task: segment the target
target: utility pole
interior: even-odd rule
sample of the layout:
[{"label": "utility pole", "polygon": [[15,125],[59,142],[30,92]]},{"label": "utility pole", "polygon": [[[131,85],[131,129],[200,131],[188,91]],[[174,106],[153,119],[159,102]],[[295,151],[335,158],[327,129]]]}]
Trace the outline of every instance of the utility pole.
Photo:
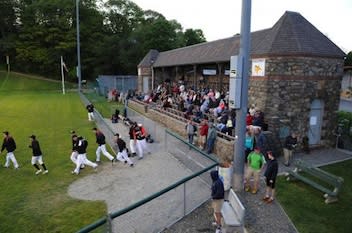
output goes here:
[{"label": "utility pole", "polygon": [[77,44],[77,64],[78,62],[77,68],[78,86],[78,91],[81,92],[81,65],[80,48],[80,37],[79,14],[79,0],[76,0],[76,26]]},{"label": "utility pole", "polygon": [[238,57],[238,65],[239,75],[241,75],[242,83],[240,99],[241,97],[241,103],[240,107],[236,112],[236,120],[235,135],[236,135],[234,156],[233,159],[233,182],[232,186],[235,191],[243,191],[244,161],[244,147],[246,127],[246,115],[248,103],[248,86],[249,72],[250,50],[250,35],[251,13],[251,0],[242,0],[241,26],[240,39],[240,49]]}]

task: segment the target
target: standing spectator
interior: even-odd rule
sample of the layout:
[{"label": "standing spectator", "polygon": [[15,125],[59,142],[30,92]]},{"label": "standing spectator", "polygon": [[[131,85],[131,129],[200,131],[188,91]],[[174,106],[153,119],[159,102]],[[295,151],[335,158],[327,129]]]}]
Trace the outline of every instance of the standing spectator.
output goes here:
[{"label": "standing spectator", "polygon": [[137,125],[137,123],[136,122],[132,122],[132,123],[129,130],[130,144],[130,152],[132,153],[131,155],[132,157],[136,156],[136,150],[135,133],[135,128]]},{"label": "standing spectator", "polygon": [[212,153],[214,146],[217,135],[216,129],[213,122],[210,122],[209,125],[208,133],[207,138],[207,152],[208,154]]},{"label": "standing spectator", "polygon": [[89,103],[86,107],[86,108],[88,112],[88,119],[89,121],[93,121],[94,119],[94,105],[91,103]]},{"label": "standing spectator", "polygon": [[96,162],[99,163],[100,163],[100,154],[103,153],[112,163],[114,162],[114,158],[106,149],[105,135],[99,130],[97,128],[93,128],[94,133],[95,131],[96,138],[96,142],[98,145],[98,147],[96,151]]},{"label": "standing spectator", "polygon": [[291,158],[293,153],[293,149],[297,146],[297,137],[295,133],[293,132],[288,136],[286,137],[284,146],[283,150],[284,152],[284,164],[285,166],[289,166],[290,158]]},{"label": "standing spectator", "polygon": [[40,148],[39,141],[37,140],[35,135],[30,135],[31,143],[28,147],[32,149],[33,155],[31,161],[31,163],[37,170],[35,174],[37,175],[42,172],[37,163],[42,166],[44,170],[43,173],[43,174],[47,174],[48,172],[48,171],[43,161],[42,156],[42,152]]},{"label": "standing spectator", "polygon": [[266,191],[263,201],[265,201],[268,203],[274,202],[273,201],[275,197],[275,183],[278,171],[278,163],[275,157],[272,152],[273,151],[268,151],[267,154],[269,159],[267,165],[264,175],[266,178]]},{"label": "standing spectator", "polygon": [[116,132],[115,137],[116,143],[118,147],[119,152],[117,153],[116,158],[118,160],[122,162],[128,163],[132,168],[134,164],[133,163],[128,157],[127,151],[126,144],[124,140],[119,137],[121,136],[117,133]]},{"label": "standing spectator", "polygon": [[207,140],[208,129],[209,129],[208,123],[206,118],[202,120],[200,124],[199,135],[199,148],[203,150],[205,149],[205,144]]},{"label": "standing spectator", "polygon": [[10,160],[11,160],[13,164],[15,169],[18,169],[19,167],[19,166],[15,157],[14,152],[16,148],[16,144],[14,138],[11,136],[10,135],[8,131],[4,131],[3,133],[4,137],[3,144],[2,143],[1,154],[4,149],[8,150],[7,151],[6,160],[4,167],[7,168],[10,166]]},{"label": "standing spectator", "polygon": [[78,139],[78,144],[77,149],[78,155],[77,159],[76,166],[75,170],[70,173],[78,175],[80,172],[81,166],[82,164],[87,165],[93,167],[96,171],[96,169],[98,165],[95,163],[94,163],[87,159],[86,152],[86,151],[88,144],[87,139],[86,141],[83,137],[79,136]]},{"label": "standing spectator", "polygon": [[195,126],[192,121],[192,120],[188,120],[187,124],[186,124],[185,128],[188,138],[188,142],[191,144],[193,144],[193,142],[195,131]]},{"label": "standing spectator", "polygon": [[254,141],[254,137],[252,135],[251,130],[247,128],[246,130],[245,141],[245,161],[247,164],[247,158],[250,152],[251,153],[253,151]]},{"label": "standing spectator", "polygon": [[[264,156],[261,154],[260,150],[257,146],[252,153],[251,152],[248,156],[247,161],[247,172],[245,178],[245,191],[247,192],[251,191],[253,193],[251,194],[256,194],[258,190],[259,180],[260,176],[260,172],[265,162]],[[250,181],[250,180],[253,176],[253,180],[254,179],[253,185],[251,188]]]},{"label": "standing spectator", "polygon": [[265,136],[262,131],[260,127],[254,127],[254,131],[255,143],[255,147],[258,147],[260,151],[263,155],[266,155],[268,150],[267,147],[267,141]]},{"label": "standing spectator", "polygon": [[212,206],[214,211],[215,223],[217,227],[217,232],[221,232],[221,210],[224,200],[224,185],[222,181],[219,177],[218,171],[211,171],[210,176],[211,174],[212,182],[211,192],[212,202]]}]

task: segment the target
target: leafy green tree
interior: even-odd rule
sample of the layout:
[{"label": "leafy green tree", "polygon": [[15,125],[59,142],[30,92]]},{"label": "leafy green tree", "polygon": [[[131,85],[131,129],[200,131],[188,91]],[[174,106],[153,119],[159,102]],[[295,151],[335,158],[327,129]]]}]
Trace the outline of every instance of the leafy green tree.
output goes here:
[{"label": "leafy green tree", "polygon": [[344,65],[347,66],[352,66],[352,51],[350,51],[347,55],[345,59],[345,61]]},{"label": "leafy green tree", "polygon": [[26,1],[22,0],[20,3],[20,14],[19,37],[16,44],[16,66],[18,70],[46,75],[50,77],[58,77],[60,65],[60,56],[67,54],[71,58],[72,51],[75,47],[75,32],[73,27],[72,8],[73,8],[72,1],[68,0],[52,0],[48,1],[44,0],[32,1]]},{"label": "leafy green tree", "polygon": [[16,14],[18,4],[17,0],[1,0],[0,3],[0,54],[13,56],[15,53],[15,44],[17,33],[17,25],[16,18],[17,18]]},{"label": "leafy green tree", "polygon": [[185,46],[193,45],[196,44],[204,42],[206,42],[206,40],[202,30],[198,29],[186,29],[185,33],[184,31],[184,36]]}]

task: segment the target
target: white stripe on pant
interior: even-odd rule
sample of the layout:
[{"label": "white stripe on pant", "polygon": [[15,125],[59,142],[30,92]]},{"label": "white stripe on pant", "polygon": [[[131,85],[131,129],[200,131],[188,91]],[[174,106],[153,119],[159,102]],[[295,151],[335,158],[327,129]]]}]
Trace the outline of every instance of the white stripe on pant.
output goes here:
[{"label": "white stripe on pant", "polygon": [[103,155],[104,155],[111,161],[115,158],[108,152],[107,152],[105,144],[102,145],[98,146],[98,147],[96,151],[96,161],[99,162],[100,162],[100,154],[102,151]]},{"label": "white stripe on pant", "polygon": [[8,152],[6,156],[6,162],[4,166],[7,167],[11,166],[10,165],[10,159],[14,165],[14,169],[15,168],[17,169],[19,166],[13,152]]},{"label": "white stripe on pant", "polygon": [[122,162],[128,161],[126,162],[130,165],[134,163],[129,159],[126,149],[125,148],[122,152],[118,152],[116,158],[118,160]]},{"label": "white stripe on pant", "polygon": [[82,164],[90,166],[94,168],[96,168],[98,165],[95,163],[94,163],[87,159],[86,154],[78,154],[77,160],[76,163],[76,167],[74,171],[74,173],[79,174],[80,170]]}]

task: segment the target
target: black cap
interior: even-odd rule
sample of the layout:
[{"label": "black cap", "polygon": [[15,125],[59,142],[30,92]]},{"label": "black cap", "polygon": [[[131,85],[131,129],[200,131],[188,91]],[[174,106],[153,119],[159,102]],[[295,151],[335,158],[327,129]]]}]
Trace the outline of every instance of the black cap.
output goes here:
[{"label": "black cap", "polygon": [[78,136],[78,140],[82,140],[84,138],[82,136]]},{"label": "black cap", "polygon": [[75,134],[76,133],[75,130],[71,130],[70,132],[71,134]]},{"label": "black cap", "polygon": [[2,132],[6,135],[9,135],[9,132],[7,131]]},{"label": "black cap", "polygon": [[35,135],[31,135],[31,136],[28,137],[34,139],[37,137]]},{"label": "black cap", "polygon": [[115,136],[119,137],[119,134],[117,133],[116,132]]},{"label": "black cap", "polygon": [[95,127],[93,128],[91,129],[93,130],[97,130],[97,128]]}]

